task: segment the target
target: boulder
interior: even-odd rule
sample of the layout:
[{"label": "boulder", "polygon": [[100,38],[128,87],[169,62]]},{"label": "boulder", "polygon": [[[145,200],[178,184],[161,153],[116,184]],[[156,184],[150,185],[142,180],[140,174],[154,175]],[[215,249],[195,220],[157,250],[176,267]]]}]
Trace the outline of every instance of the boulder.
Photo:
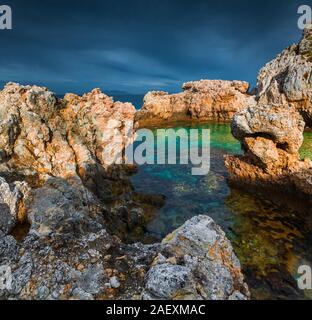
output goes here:
[{"label": "boulder", "polygon": [[162,243],[162,249],[158,256],[154,262],[146,277],[145,288],[143,295],[143,299],[172,300],[229,300],[234,299],[245,300],[250,297],[249,291],[242,274],[240,264],[234,252],[230,242],[217,224],[209,216],[197,216],[188,221],[180,228],[165,238]]}]

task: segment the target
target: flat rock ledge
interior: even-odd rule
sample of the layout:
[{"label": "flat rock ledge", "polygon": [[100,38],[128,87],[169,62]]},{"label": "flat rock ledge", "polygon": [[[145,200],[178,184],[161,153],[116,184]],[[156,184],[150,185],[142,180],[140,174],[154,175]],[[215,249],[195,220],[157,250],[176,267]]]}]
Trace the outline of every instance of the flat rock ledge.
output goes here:
[{"label": "flat rock ledge", "polygon": [[255,97],[247,93],[250,85],[246,82],[240,81],[206,80],[196,81],[183,84],[183,92],[175,94],[170,94],[166,92],[159,92],[155,91],[147,93],[144,99],[144,104],[141,110],[136,113],[136,118],[140,127],[158,125],[163,125],[179,121],[210,121],[229,122],[235,114],[248,106],[255,105]]}]

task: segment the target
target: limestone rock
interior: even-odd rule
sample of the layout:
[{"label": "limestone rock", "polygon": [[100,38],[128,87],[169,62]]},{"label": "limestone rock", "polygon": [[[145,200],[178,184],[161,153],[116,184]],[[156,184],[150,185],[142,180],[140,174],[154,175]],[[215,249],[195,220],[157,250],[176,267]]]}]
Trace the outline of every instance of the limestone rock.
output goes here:
[{"label": "limestone rock", "polygon": [[17,222],[23,222],[26,214],[24,201],[28,196],[30,189],[26,182],[16,182],[12,184],[7,183],[5,179],[0,177],[0,213],[0,230],[6,233],[10,232]]},{"label": "limestone rock", "polygon": [[189,299],[202,300],[225,300],[239,296],[233,294],[239,292],[242,299],[248,299],[249,295],[248,288],[244,281],[239,262],[229,241],[222,230],[215,223],[209,216],[197,216],[188,221],[180,228],[163,240],[162,244],[163,248],[161,252],[164,259],[157,258],[148,273],[146,278],[145,289],[143,296],[144,299],[177,300]]},{"label": "limestone rock", "polygon": [[303,143],[303,133],[305,125],[304,121],[295,108],[290,106],[283,107],[272,105],[258,105],[255,107],[249,107],[235,115],[232,122],[232,132],[235,138],[241,141],[246,137],[251,137],[260,136],[267,137],[272,140],[283,149],[290,153],[296,154]]},{"label": "limestone rock", "polygon": [[296,108],[303,116],[308,126],[312,125],[312,52],[312,28],[306,28],[303,35],[302,39],[298,45],[293,45],[286,49],[273,60],[260,70],[258,78],[257,91],[257,99],[260,104],[273,104],[286,107],[290,105]]},{"label": "limestone rock", "polygon": [[154,123],[163,123],[181,120],[208,121],[206,120],[230,121],[235,113],[247,107],[255,104],[255,98],[247,93],[249,88],[249,84],[241,81],[202,80],[201,81],[185,83],[183,87],[184,92],[170,95],[168,92],[149,92],[144,99],[144,104],[141,110],[137,113],[136,117],[141,127],[145,125],[150,125]]},{"label": "limestone rock", "polygon": [[[63,100],[57,99],[54,94],[47,89],[35,86],[21,86],[10,82],[0,93],[0,172],[12,172],[26,176],[35,176],[37,185],[51,176],[65,178],[77,175],[87,184],[95,183],[99,180],[107,180],[117,178],[123,175],[122,171],[110,166],[116,158],[122,160],[122,153],[125,148],[133,140],[133,124],[135,109],[130,103],[114,103],[112,99],[97,89],[81,97],[72,94],[66,95]],[[116,135],[119,129],[120,134]]]},{"label": "limestone rock", "polygon": [[232,134],[241,142],[245,155],[241,157],[227,156],[225,162],[230,174],[230,181],[241,186],[253,186],[263,190],[272,189],[292,193],[311,202],[312,196],[312,184],[311,177],[312,161],[307,159],[304,161],[300,161],[299,150],[303,142],[303,132],[306,126],[312,126],[312,62],[311,58],[312,28],[307,28],[300,43],[289,47],[261,70],[258,77],[257,94],[257,106],[250,107],[235,115],[232,124]]}]

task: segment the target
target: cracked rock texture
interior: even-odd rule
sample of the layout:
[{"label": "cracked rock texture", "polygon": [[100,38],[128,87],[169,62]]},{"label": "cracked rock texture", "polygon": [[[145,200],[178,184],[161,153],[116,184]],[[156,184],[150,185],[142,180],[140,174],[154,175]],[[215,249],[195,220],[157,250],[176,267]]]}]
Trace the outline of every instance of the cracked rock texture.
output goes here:
[{"label": "cracked rock texture", "polygon": [[[134,169],[118,164],[111,165],[110,159],[122,159],[125,148],[134,138],[134,130],[127,123],[133,124],[135,111],[131,104],[115,102],[97,89],[81,97],[70,94],[59,100],[48,89],[35,86],[26,86],[10,83],[0,92],[0,299],[20,299],[57,300],[80,299],[84,300],[103,299],[141,299],[145,281],[153,273],[152,264],[160,253],[165,256],[170,247],[167,243],[150,245],[123,243],[120,237],[131,239],[132,232],[142,233],[147,214],[152,215],[153,210],[164,202],[163,196],[137,194],[126,177]],[[220,230],[215,225],[215,246],[219,241],[223,249],[213,251],[209,259],[216,259],[215,264],[204,259],[204,248],[191,254],[192,243],[183,242],[180,247],[172,241],[172,247],[177,246],[176,256],[173,250],[167,260],[171,264],[177,260],[176,268],[184,270],[176,275],[180,284],[180,278],[197,279],[196,283],[203,286],[202,298],[213,299],[227,298],[234,293],[236,297],[245,294],[245,288],[239,286],[240,272],[239,264]],[[187,225],[188,232],[195,235],[202,229],[202,241],[206,241],[204,227],[192,222]],[[159,289],[169,299],[174,297],[174,289],[169,289],[164,281]],[[218,288],[215,275],[220,271],[223,280]],[[190,256],[189,262],[180,264],[183,251],[186,260]],[[226,265],[221,265],[220,254],[224,255]],[[198,278],[195,272],[199,272],[202,282]],[[199,267],[190,267],[197,262]]]},{"label": "cracked rock texture", "polygon": [[244,156],[227,156],[225,162],[230,174],[230,180],[236,184],[246,186],[251,185],[264,189],[268,188],[285,192],[289,192],[294,195],[312,201],[312,163],[310,159],[300,160],[299,150],[303,142],[303,134],[305,127],[311,125],[312,107],[312,64],[311,57],[312,29],[308,28],[304,33],[303,38],[299,44],[291,46],[261,70],[258,79],[258,87],[257,106],[252,106],[236,114],[232,122],[232,134],[241,142],[244,152]]},{"label": "cracked rock texture", "polygon": [[[102,177],[105,181],[121,178],[122,171],[110,166],[110,159],[122,158],[123,149],[131,142],[133,131],[127,129],[127,121],[133,124],[135,109],[130,103],[114,103],[112,99],[97,89],[81,97],[71,94],[66,95],[63,100],[57,99],[54,94],[47,89],[35,86],[21,86],[10,82],[0,93],[0,172],[10,172],[24,176],[34,177],[37,184],[46,180],[48,176],[60,177],[64,178],[77,175],[87,184],[91,184],[91,180],[96,183]],[[117,130],[122,134],[113,139]]]},{"label": "cracked rock texture", "polygon": [[209,216],[197,216],[188,221],[180,228],[165,238],[162,243],[162,250],[154,261],[152,266],[147,275],[143,297],[144,299],[183,300],[245,300],[249,298],[249,291],[242,274],[240,264],[229,241],[222,230],[215,223]]},{"label": "cracked rock texture", "polygon": [[257,92],[257,97],[258,103],[262,105],[271,104],[287,107],[290,105],[296,108],[302,115],[308,127],[312,125],[312,27],[307,27],[299,44],[293,45],[286,49],[279,55],[260,70],[258,78]]},{"label": "cracked rock texture", "polygon": [[148,92],[144,99],[144,104],[141,110],[137,113],[136,118],[139,123],[140,127],[169,122],[190,120],[197,121],[206,121],[210,120],[221,121],[230,121],[236,112],[242,110],[248,106],[255,104],[255,97],[248,94],[249,84],[242,81],[203,80],[199,81],[186,83],[183,86],[183,92],[176,94],[170,94],[166,92]]}]

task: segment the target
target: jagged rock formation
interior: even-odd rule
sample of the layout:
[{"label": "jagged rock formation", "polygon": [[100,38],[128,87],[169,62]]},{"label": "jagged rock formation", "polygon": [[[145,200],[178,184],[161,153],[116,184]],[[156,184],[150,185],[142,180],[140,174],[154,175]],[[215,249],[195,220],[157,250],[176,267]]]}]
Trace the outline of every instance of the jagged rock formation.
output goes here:
[{"label": "jagged rock formation", "polygon": [[242,143],[242,147],[245,152],[245,156],[227,156],[225,162],[230,174],[231,181],[241,185],[252,185],[256,187],[266,188],[279,186],[285,191],[298,194],[308,199],[312,196],[312,188],[311,179],[306,179],[312,172],[312,162],[309,160],[301,161],[299,157],[299,150],[303,141],[303,133],[305,125],[303,119],[297,110],[293,107],[280,106],[280,107],[268,105],[249,108],[235,115],[232,125],[232,131],[234,136]]},{"label": "jagged rock formation", "polygon": [[[58,100],[53,93],[44,88],[33,86],[21,86],[10,82],[0,94],[0,172],[11,172],[28,177],[33,177],[37,184],[45,181],[50,176],[65,178],[78,175],[84,183],[90,186],[94,185],[100,188],[104,186],[111,187],[111,183],[115,178],[121,179],[123,171],[112,166],[107,165],[112,157],[122,157],[122,152],[133,137],[133,132],[126,132],[126,122],[134,123],[135,108],[130,104],[114,103],[112,99],[96,89],[82,97],[67,94],[63,100]],[[112,139],[117,130],[123,135],[118,139]],[[104,189],[102,196],[106,197]]]},{"label": "jagged rock formation", "polygon": [[259,73],[258,82],[257,107],[250,107],[243,111],[236,114],[232,122],[232,133],[241,143],[245,153],[243,157],[227,156],[225,162],[230,174],[230,180],[236,184],[243,185],[251,185],[265,189],[269,187],[275,189],[277,187],[310,201],[312,200],[312,162],[308,159],[301,161],[299,157],[299,150],[303,142],[303,132],[306,125],[312,124],[312,63],[311,58],[312,28],[307,28],[300,43],[292,46],[287,49],[274,60],[266,65]]},{"label": "jagged rock formation", "polygon": [[260,72],[258,77],[257,94],[258,103],[262,105],[270,104],[288,107],[288,105],[294,106],[303,116],[307,126],[312,126],[312,28],[307,27],[304,32],[302,39],[298,45],[293,45],[285,50],[272,61],[267,64]]},{"label": "jagged rock formation", "polygon": [[240,264],[229,241],[223,232],[209,216],[197,216],[188,221],[180,228],[165,238],[162,243],[162,250],[154,261],[152,266],[147,275],[143,299],[182,300],[245,300],[249,298],[249,291],[242,274]]},{"label": "jagged rock formation", "polygon": [[159,299],[244,300],[249,298],[249,292],[241,273],[240,265],[229,242],[219,227],[207,216],[196,217],[164,240],[162,244],[148,245],[123,245],[117,237],[113,237],[106,231],[105,222],[101,214],[101,206],[87,190],[54,177],[44,188],[35,191],[34,199],[28,208],[32,223],[29,235],[21,242],[17,242],[13,237],[0,231],[0,298],[5,299],[80,299],[84,300],[103,299]]},{"label": "jagged rock formation", "polygon": [[141,110],[137,113],[136,118],[139,123],[140,127],[169,122],[190,120],[197,121],[208,121],[212,120],[219,121],[230,121],[235,113],[243,109],[248,106],[255,104],[255,98],[248,94],[249,84],[241,81],[202,80],[201,81],[185,83],[183,87],[184,92],[170,95],[166,92],[149,92],[144,99],[144,104]]},{"label": "jagged rock formation", "polygon": [[[157,255],[165,253],[166,244],[146,246],[141,244],[125,245],[115,234],[125,236],[137,228],[141,230],[145,217],[145,209],[149,212],[163,201],[163,197],[136,194],[127,178],[128,169],[118,163],[113,165],[106,159],[122,157],[126,146],[133,140],[134,132],[128,128],[127,122],[133,122],[135,110],[131,104],[114,103],[112,99],[96,89],[81,97],[71,94],[60,100],[45,88],[18,85],[10,83],[0,93],[0,262],[0,299],[141,299],[146,275]],[[234,289],[242,292],[231,297],[242,298],[245,293],[245,287],[236,286],[240,272],[239,265],[231,250],[225,251],[229,245],[221,231],[214,226],[217,244],[221,240],[222,253],[229,252],[230,256],[224,261],[231,264],[222,267],[220,256],[214,256],[212,251],[210,258],[215,260],[216,268],[236,272],[225,276],[226,285],[215,288],[216,282],[205,284],[206,292],[213,285],[207,299],[227,298]],[[197,226],[191,222],[185,230],[194,234],[204,226],[204,218],[200,218]],[[24,235],[16,237],[18,227],[23,227]],[[183,253],[191,252],[191,248],[187,249],[188,243],[183,243]],[[194,278],[195,269],[188,268],[189,277]],[[206,271],[204,263],[201,268],[204,277]],[[198,256],[193,253],[193,260]]]}]

